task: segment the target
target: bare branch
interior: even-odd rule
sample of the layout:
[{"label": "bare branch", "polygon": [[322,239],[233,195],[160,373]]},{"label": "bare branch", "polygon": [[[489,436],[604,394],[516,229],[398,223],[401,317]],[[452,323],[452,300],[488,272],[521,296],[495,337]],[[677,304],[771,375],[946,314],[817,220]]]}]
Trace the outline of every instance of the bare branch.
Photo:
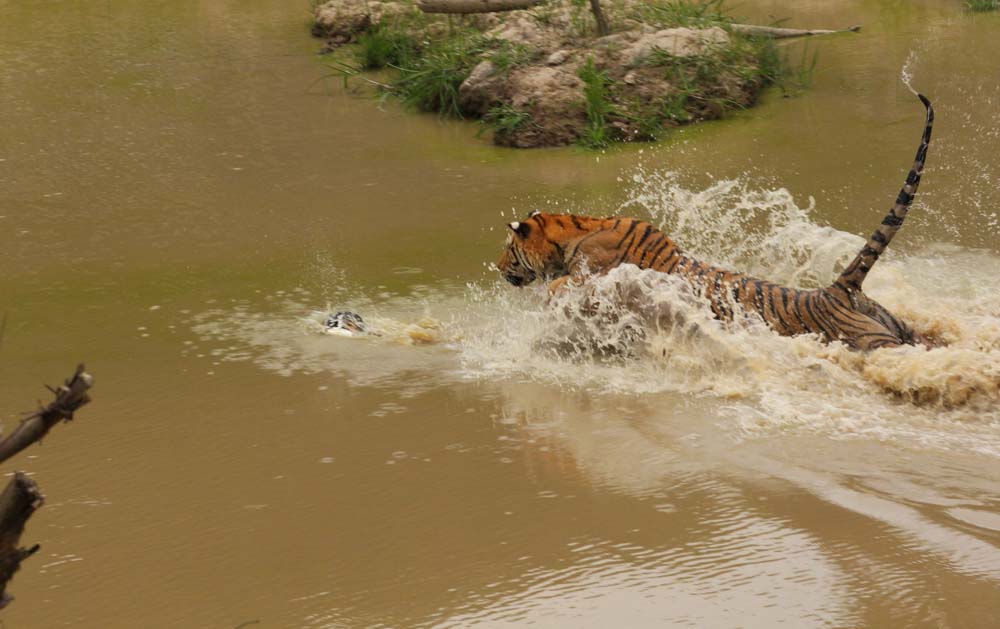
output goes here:
[{"label": "bare branch", "polygon": [[509,11],[527,9],[539,4],[542,0],[418,0],[418,7],[425,13],[467,14]]},{"label": "bare branch", "polygon": [[7,437],[0,444],[0,462],[5,461],[30,445],[43,438],[55,424],[72,419],[75,411],[91,400],[87,392],[93,386],[93,377],[84,371],[84,365],[80,363],[75,373],[65,384],[54,390],[56,399],[27,418]]},{"label": "bare branch", "polygon": [[730,24],[732,30],[745,35],[752,35],[769,37],[774,38],[782,38],[817,35],[838,33],[843,32],[859,32],[862,26],[853,26],[846,29],[838,30],[814,29],[810,30],[786,28],[764,26],[744,24]]},{"label": "bare branch", "polygon": [[18,472],[0,495],[0,609],[14,599],[6,593],[6,586],[20,567],[22,561],[36,552],[40,548],[37,544],[29,548],[19,547],[20,539],[27,521],[36,510],[42,506],[44,499],[36,483],[22,473]]}]

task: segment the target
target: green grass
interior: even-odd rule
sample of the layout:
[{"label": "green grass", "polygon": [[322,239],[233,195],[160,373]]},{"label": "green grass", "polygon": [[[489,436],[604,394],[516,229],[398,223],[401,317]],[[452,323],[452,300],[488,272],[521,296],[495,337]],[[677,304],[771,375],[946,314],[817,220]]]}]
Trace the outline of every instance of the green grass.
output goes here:
[{"label": "green grass", "polygon": [[537,55],[536,51],[523,44],[514,43],[506,40],[495,40],[491,41],[487,41],[486,45],[492,48],[487,57],[499,71],[505,73],[510,71],[514,67],[528,63],[534,60]]},{"label": "green grass", "polygon": [[446,38],[433,40],[413,54],[391,65],[400,71],[399,77],[393,84],[393,89],[407,104],[423,111],[435,111],[445,116],[462,117],[458,89],[477,64],[486,59],[490,60],[499,72],[508,72],[511,68],[532,61],[537,53],[528,47],[502,40],[491,39],[472,29],[450,33]]},{"label": "green grass", "polygon": [[[421,41],[415,33],[421,32],[403,25],[388,25],[384,24],[360,35],[352,50],[354,64],[333,58],[327,65],[346,81],[357,78],[378,85],[386,95],[399,96],[407,105],[422,111],[436,112],[443,116],[462,117],[459,95],[459,88],[477,64],[486,59],[490,60],[499,72],[509,72],[513,67],[535,60],[538,52],[523,45],[487,38],[481,33],[470,28],[450,30],[447,35]],[[398,73],[387,85],[361,77],[362,71],[390,67]],[[509,125],[511,116],[503,116],[503,126]]]},{"label": "green grass", "polygon": [[812,86],[818,59],[818,52],[810,49],[809,44],[803,44],[799,60],[794,60],[791,53],[787,50],[782,55],[773,39],[767,38],[747,38],[759,61],[759,75],[766,85],[776,85],[786,96],[798,93]]},{"label": "green grass", "polygon": [[445,116],[462,117],[458,90],[489,46],[489,41],[477,32],[456,34],[450,38],[431,42],[422,52],[421,56],[412,58],[406,65],[397,66],[401,74],[393,84],[394,91],[409,105],[423,111],[433,111]]},{"label": "green grass", "polygon": [[691,115],[688,111],[688,102],[692,95],[692,89],[680,89],[665,99],[662,106],[662,114],[666,119],[679,124],[691,121]]},{"label": "green grass", "polygon": [[654,141],[662,138],[666,130],[665,121],[670,117],[667,113],[664,104],[650,103],[627,97],[622,97],[622,105],[615,108],[614,113],[615,118],[628,124],[628,136],[624,138],[622,133],[616,133],[615,138],[624,141]]},{"label": "green grass", "polygon": [[643,22],[662,28],[686,27],[703,28],[714,26],[725,26],[733,21],[723,13],[723,5],[725,0],[660,0],[655,2],[636,6],[633,10],[633,17]]},{"label": "green grass", "polygon": [[751,55],[737,47],[726,47],[706,54],[686,57],[676,57],[664,51],[655,50],[646,63],[662,67],[666,79],[676,90],[664,103],[664,116],[678,123],[688,122],[698,117],[699,113],[709,109],[717,115],[729,109],[740,108],[740,104],[722,93],[718,86],[726,73],[738,78],[745,83],[752,83],[760,80],[758,76],[759,69]]},{"label": "green grass", "polygon": [[[688,80],[682,80],[682,90],[688,85],[705,82],[714,72],[731,71],[748,81],[759,81],[764,85],[777,85],[785,95],[803,90],[811,85],[818,58],[815,52],[810,53],[807,47],[803,48],[801,60],[793,60],[788,53],[781,54],[773,38],[746,36],[730,32],[732,43],[726,50],[714,51],[721,64],[699,59],[692,63],[693,76]],[[724,13],[724,0],[658,0],[650,4],[637,7],[634,11],[637,18],[661,28],[682,27],[704,28],[718,26],[727,30],[733,19]],[[969,2],[998,4],[1000,0],[969,0]],[[664,55],[654,55],[662,65],[672,65],[664,62]]]},{"label": "green grass", "polygon": [[[800,59],[794,60],[789,52],[782,54],[773,38],[745,36],[732,34],[729,46],[712,50],[706,54],[686,57],[675,57],[664,51],[655,51],[646,62],[651,65],[662,66],[665,71],[665,77],[679,92],[671,109],[677,110],[681,99],[685,103],[709,102],[724,109],[743,108],[742,104],[717,94],[713,94],[713,88],[727,75],[738,79],[745,84],[755,84],[761,86],[776,85],[785,95],[794,94],[811,86],[818,61],[818,54],[806,45],[802,47]],[[677,120],[683,120],[675,115],[671,117]]]},{"label": "green grass", "polygon": [[588,148],[596,149],[606,147],[612,139],[609,130],[607,118],[612,111],[609,90],[610,81],[607,75],[596,68],[593,58],[591,56],[579,72],[579,77],[584,83],[584,103],[588,124],[579,140],[580,144]]},{"label": "green grass", "polygon": [[965,7],[968,11],[977,12],[983,12],[992,11],[1000,9],[1000,0],[966,0]]},{"label": "green grass", "polygon": [[355,53],[356,62],[364,69],[378,69],[390,66],[405,67],[411,65],[419,53],[419,42],[413,36],[406,32],[385,27],[379,26],[359,36]]},{"label": "green grass", "polygon": [[519,110],[510,105],[499,105],[489,110],[483,118],[481,122],[483,126],[481,130],[489,129],[495,134],[502,137],[507,137],[514,133],[523,126],[531,123],[532,119],[530,112]]}]

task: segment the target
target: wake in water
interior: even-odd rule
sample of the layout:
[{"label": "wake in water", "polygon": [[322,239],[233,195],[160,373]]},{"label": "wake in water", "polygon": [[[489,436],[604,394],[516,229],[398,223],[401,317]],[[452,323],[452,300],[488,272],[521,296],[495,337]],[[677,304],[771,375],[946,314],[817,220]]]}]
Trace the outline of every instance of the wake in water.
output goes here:
[{"label": "wake in water", "polygon": [[[674,277],[625,265],[551,301],[545,290],[513,289],[493,275],[465,288],[423,286],[407,295],[368,296],[341,277],[337,302],[359,313],[383,336],[358,340],[322,336],[322,321],[301,318],[318,305],[296,296],[268,312],[214,310],[197,316],[192,324],[203,340],[228,344],[220,359],[247,360],[286,375],[332,371],[361,386],[404,386],[416,389],[450,385],[472,379],[490,383],[529,381],[601,392],[716,398],[715,412],[748,437],[784,431],[818,432],[841,438],[855,435],[1000,456],[1000,279],[995,254],[940,245],[907,255],[889,251],[865,284],[871,295],[923,333],[948,343],[938,348],[906,347],[859,354],[838,343],[825,344],[813,336],[780,337],[758,320],[740,318],[729,324],[714,319],[707,303]],[[720,181],[703,190],[687,190],[672,173],[638,171],[631,178],[629,193],[617,214],[649,217],[692,255],[725,268],[744,269],[757,276],[799,287],[827,286],[851,259],[865,239],[817,224],[812,218],[813,203],[800,208],[785,189],[757,190],[743,181]]]}]

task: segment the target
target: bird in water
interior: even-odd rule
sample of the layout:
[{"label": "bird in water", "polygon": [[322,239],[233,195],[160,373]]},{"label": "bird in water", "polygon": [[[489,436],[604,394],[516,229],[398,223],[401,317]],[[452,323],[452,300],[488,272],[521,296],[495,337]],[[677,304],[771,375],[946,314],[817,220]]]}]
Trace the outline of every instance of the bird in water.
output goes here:
[{"label": "bird in water", "polygon": [[326,333],[351,336],[367,333],[368,331],[367,326],[361,316],[353,312],[347,311],[338,311],[327,316],[323,323]]}]

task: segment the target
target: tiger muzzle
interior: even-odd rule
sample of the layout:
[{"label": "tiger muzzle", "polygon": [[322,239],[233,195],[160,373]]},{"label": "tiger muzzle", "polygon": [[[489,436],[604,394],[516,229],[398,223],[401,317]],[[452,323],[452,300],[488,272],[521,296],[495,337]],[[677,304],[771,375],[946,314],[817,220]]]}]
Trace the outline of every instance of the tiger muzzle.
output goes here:
[{"label": "tiger muzzle", "polygon": [[522,276],[513,274],[505,274],[504,279],[514,286],[519,287],[525,284],[527,279]]}]

